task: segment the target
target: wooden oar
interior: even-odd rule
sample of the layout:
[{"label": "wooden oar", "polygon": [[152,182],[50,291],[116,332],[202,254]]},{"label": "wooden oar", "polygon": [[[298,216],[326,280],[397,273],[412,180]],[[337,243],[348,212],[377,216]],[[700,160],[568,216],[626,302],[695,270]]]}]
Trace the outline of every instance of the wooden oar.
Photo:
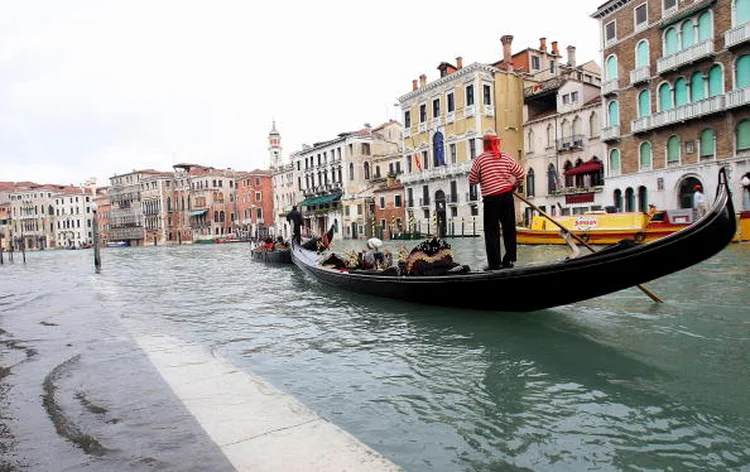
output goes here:
[{"label": "wooden oar", "polygon": [[[596,251],[586,242],[567,228],[555,220],[549,215],[517,192],[513,194],[519,199],[524,202],[551,222],[562,230],[563,232],[568,234],[578,242],[583,245],[591,251],[594,252]],[[649,289],[641,284],[635,285],[655,302],[660,303],[664,301]]]}]

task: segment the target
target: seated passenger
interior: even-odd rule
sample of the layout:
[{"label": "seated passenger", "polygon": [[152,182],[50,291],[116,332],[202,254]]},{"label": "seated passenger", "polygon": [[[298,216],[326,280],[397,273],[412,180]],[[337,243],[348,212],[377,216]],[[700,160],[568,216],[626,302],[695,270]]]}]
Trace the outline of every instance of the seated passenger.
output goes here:
[{"label": "seated passenger", "polygon": [[264,249],[269,250],[273,250],[274,246],[274,243],[272,238],[271,237],[267,237],[264,242]]},{"label": "seated passenger", "polygon": [[366,269],[380,269],[384,262],[384,255],[380,248],[382,247],[382,241],[377,238],[371,238],[366,242],[367,250],[361,254],[361,268]]},{"label": "seated passenger", "polygon": [[284,242],[283,235],[282,237],[281,235],[277,237],[274,247],[275,250],[285,250],[289,248],[288,244]]}]

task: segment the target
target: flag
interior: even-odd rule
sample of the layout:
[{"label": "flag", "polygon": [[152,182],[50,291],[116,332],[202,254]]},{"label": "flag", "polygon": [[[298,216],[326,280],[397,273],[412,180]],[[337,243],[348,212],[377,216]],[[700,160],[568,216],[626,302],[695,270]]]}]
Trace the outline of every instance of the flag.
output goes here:
[{"label": "flag", "polygon": [[417,153],[412,156],[414,157],[416,166],[419,171],[422,171],[422,167],[420,159]]}]

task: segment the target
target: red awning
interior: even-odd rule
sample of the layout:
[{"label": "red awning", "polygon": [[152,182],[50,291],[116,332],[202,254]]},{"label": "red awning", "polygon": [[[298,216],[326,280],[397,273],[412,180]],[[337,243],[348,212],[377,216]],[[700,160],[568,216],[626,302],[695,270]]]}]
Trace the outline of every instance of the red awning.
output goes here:
[{"label": "red awning", "polygon": [[563,174],[567,176],[585,173],[589,173],[598,171],[603,168],[603,163],[600,161],[592,159],[576,167],[574,167],[564,171]]}]

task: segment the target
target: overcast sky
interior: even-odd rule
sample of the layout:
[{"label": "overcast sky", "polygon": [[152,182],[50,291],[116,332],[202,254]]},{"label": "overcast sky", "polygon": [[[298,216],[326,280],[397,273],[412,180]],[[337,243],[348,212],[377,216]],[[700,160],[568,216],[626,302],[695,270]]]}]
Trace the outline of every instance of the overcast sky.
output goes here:
[{"label": "overcast sky", "polygon": [[502,57],[501,35],[513,34],[513,52],[539,45],[539,37],[558,42],[565,62],[567,45],[576,45],[578,63],[593,59],[600,63],[598,22],[590,17],[602,1],[559,2],[555,0],[434,2],[384,1],[377,2],[291,1],[284,2],[159,0],[0,0],[0,181],[29,180],[45,183],[77,184],[93,176],[104,186],[112,175],[142,168],[169,170],[174,163],[189,162],[244,171],[268,166],[267,137],[275,118],[286,157],[304,144],[330,139],[342,132],[401,118],[396,99],[411,90],[411,82],[424,72],[430,82],[438,77],[437,64],[462,56],[465,64],[496,61]]}]

